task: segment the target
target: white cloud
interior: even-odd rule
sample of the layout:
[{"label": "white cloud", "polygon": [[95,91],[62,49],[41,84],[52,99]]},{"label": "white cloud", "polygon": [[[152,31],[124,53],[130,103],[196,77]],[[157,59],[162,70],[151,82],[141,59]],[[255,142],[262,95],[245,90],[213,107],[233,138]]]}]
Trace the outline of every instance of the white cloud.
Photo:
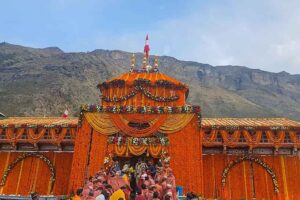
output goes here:
[{"label": "white cloud", "polygon": [[167,54],[183,60],[191,60],[214,65],[241,65],[274,72],[286,71],[292,73],[300,73],[300,1],[257,1],[244,2],[246,1],[228,1],[227,5],[221,4],[219,5],[215,4],[208,8],[204,8],[196,4],[191,6],[191,11],[189,15],[170,20],[156,22],[152,30],[143,30],[130,33],[109,35],[101,34],[96,41],[99,47],[107,47],[111,49],[119,49],[131,51],[142,51],[143,47],[143,41],[147,32],[150,36],[151,54]]}]

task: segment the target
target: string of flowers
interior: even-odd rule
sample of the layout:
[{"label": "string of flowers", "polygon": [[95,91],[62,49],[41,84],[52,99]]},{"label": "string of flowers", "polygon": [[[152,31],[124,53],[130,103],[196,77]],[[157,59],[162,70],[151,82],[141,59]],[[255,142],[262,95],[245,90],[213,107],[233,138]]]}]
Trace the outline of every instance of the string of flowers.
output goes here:
[{"label": "string of flowers", "polygon": [[201,110],[200,106],[194,106],[188,105],[176,107],[166,106],[140,106],[136,107],[132,106],[104,106],[92,104],[83,104],[85,105],[81,105],[80,110],[81,108],[81,112],[99,112],[120,113],[130,113],[151,114],[166,114],[187,113],[199,113],[202,111]]},{"label": "string of flowers", "polygon": [[72,128],[76,128],[77,126],[77,124],[47,124],[43,125],[37,124],[0,124],[0,128],[69,128],[67,127]]},{"label": "string of flowers", "polygon": [[158,86],[164,87],[168,88],[181,89],[185,88],[186,86],[183,84],[176,85],[166,80],[157,80],[156,82],[155,80],[155,85]]},{"label": "string of flowers", "polygon": [[257,130],[257,128],[264,130],[296,130],[300,129],[298,127],[286,126],[236,126],[232,125],[224,126],[212,125],[214,126],[210,126],[209,129],[216,130],[223,130],[223,129],[231,131],[236,130]]},{"label": "string of flowers", "polygon": [[129,137],[118,135],[114,135],[116,136],[109,136],[107,142],[109,143],[107,144],[125,145],[162,145],[164,146],[169,145],[169,139],[166,137],[165,136],[161,137],[149,137],[143,138]]},{"label": "string of flowers", "polygon": [[[106,102],[120,102],[128,100],[130,98],[134,97],[138,92],[142,92],[145,96],[155,101],[160,102],[170,102],[175,101],[179,99],[179,96],[177,95],[172,96],[168,97],[164,97],[153,95],[150,91],[145,88],[141,86],[135,86],[133,90],[132,90],[127,94],[123,96],[119,97],[111,97],[102,95],[102,100]],[[145,84],[147,84],[146,81]]]},{"label": "string of flowers", "polygon": [[198,122],[199,128],[201,125],[202,117],[201,113],[201,109],[200,106],[196,106],[188,105],[176,107],[166,106],[140,106],[136,107],[132,106],[104,106],[92,104],[85,104],[80,106],[80,113],[78,125],[80,127],[81,125],[84,112],[92,112],[111,113],[128,114],[132,113],[136,114],[177,114],[190,113],[194,113],[198,115]]},{"label": "string of flowers", "polygon": [[[187,88],[187,86],[186,85],[181,83],[177,84],[175,84],[167,80],[158,80],[153,83],[155,84],[151,84],[151,80],[147,79],[143,79],[142,78],[135,80],[133,83],[134,86],[146,86],[144,85],[151,86],[159,86],[168,88],[179,89]],[[119,87],[117,88],[124,87],[125,85],[125,80],[120,79],[116,79],[109,82],[104,82],[100,84],[97,85],[98,88],[108,89],[110,87],[115,87],[113,88]]]},{"label": "string of flowers", "polygon": [[8,176],[14,167],[20,162],[28,157],[36,157],[44,161],[47,165],[50,171],[50,175],[51,179],[50,178],[51,184],[50,192],[52,192],[53,187],[56,179],[56,175],[55,168],[51,161],[45,156],[41,154],[34,152],[28,152],[30,153],[26,153],[22,154],[13,161],[7,168],[4,172],[2,177],[1,179],[0,186],[4,186],[6,182]]},{"label": "string of flowers", "polygon": [[267,164],[262,160],[258,158],[246,155],[246,156],[241,157],[231,161],[229,163],[224,169],[222,174],[222,178],[221,180],[223,187],[224,187],[226,183],[226,179],[231,168],[240,163],[244,161],[249,161],[258,164],[264,168],[270,176],[271,176],[274,188],[275,193],[279,193],[279,187],[276,175],[270,166]]}]

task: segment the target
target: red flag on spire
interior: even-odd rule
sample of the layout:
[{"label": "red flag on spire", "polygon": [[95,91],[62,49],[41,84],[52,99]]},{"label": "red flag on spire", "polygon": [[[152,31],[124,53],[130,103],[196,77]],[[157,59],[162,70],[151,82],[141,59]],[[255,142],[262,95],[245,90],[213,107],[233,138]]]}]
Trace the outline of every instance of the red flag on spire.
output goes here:
[{"label": "red flag on spire", "polygon": [[149,48],[148,42],[147,44],[149,37],[148,39],[148,35],[147,33],[146,37],[144,49],[144,53],[146,54],[146,58],[150,57],[149,56],[150,46]]}]

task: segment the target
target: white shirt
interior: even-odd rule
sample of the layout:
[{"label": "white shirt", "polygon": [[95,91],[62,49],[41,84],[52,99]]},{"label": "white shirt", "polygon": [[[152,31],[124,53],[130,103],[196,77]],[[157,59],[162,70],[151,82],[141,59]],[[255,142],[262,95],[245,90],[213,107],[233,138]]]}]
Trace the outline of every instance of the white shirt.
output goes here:
[{"label": "white shirt", "polygon": [[105,200],[105,198],[103,194],[101,194],[97,196],[96,199],[97,200]]}]

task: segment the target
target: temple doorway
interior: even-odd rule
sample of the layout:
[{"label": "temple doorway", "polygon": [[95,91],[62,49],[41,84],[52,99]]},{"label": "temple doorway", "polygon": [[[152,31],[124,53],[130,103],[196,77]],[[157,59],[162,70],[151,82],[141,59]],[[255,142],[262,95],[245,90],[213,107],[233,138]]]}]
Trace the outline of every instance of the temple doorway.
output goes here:
[{"label": "temple doorway", "polygon": [[129,162],[131,166],[135,166],[138,162],[140,160],[141,160],[147,163],[150,161],[152,161],[155,165],[159,164],[159,158],[151,157],[153,156],[146,155],[146,153],[143,154],[138,156],[127,156],[129,157],[121,156],[116,156],[116,158],[119,162],[121,168],[122,170],[122,165],[123,167],[126,162]]}]

